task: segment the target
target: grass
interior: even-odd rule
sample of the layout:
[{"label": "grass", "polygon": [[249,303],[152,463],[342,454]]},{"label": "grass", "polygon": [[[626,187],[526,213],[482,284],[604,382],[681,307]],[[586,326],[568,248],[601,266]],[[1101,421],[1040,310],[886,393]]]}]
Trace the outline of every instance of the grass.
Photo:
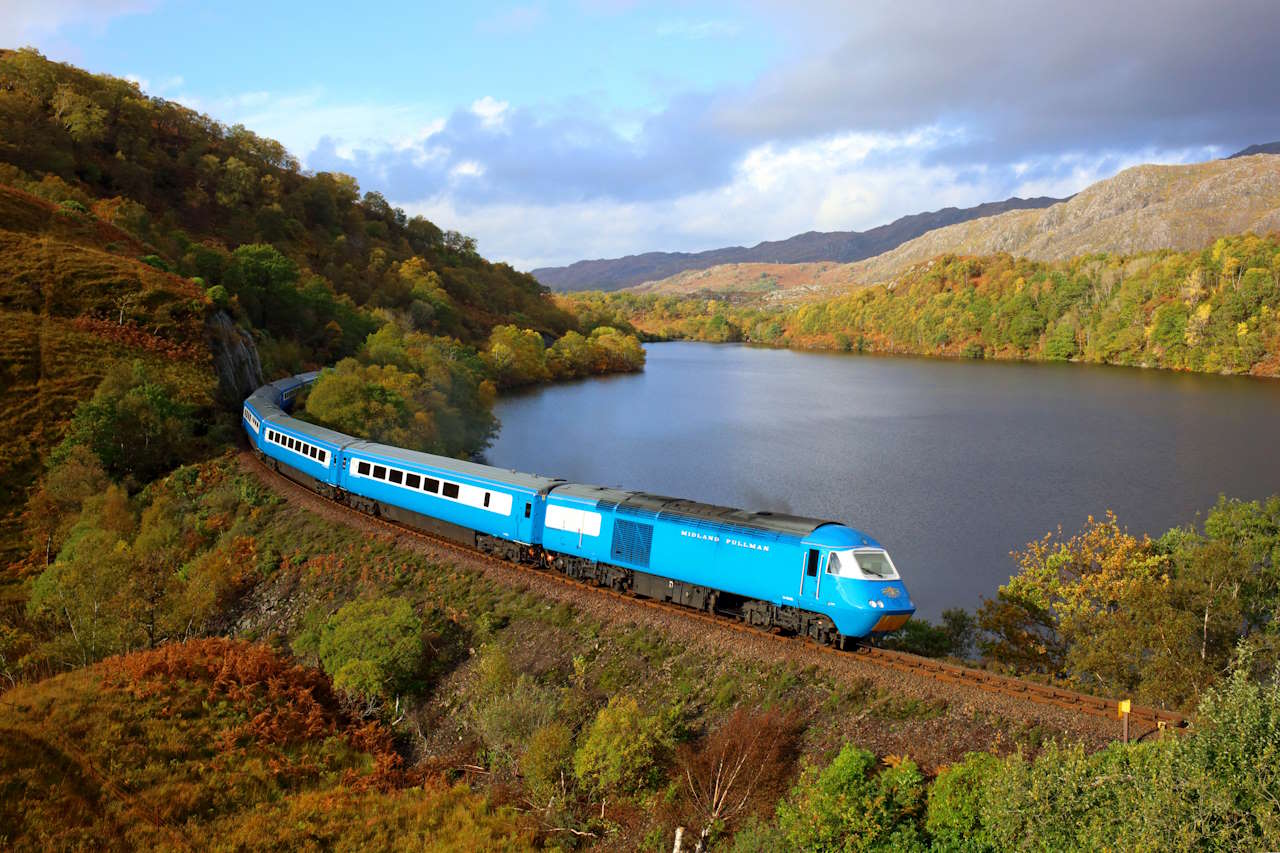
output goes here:
[{"label": "grass", "polygon": [[21,526],[17,516],[41,470],[42,458],[61,438],[76,404],[90,397],[109,365],[117,360],[140,358],[154,368],[155,374],[179,386],[188,402],[201,406],[211,405],[214,383],[210,359],[203,340],[204,293],[190,281],[159,271],[131,257],[106,250],[109,243],[130,252],[143,251],[137,241],[90,215],[68,215],[46,202],[0,183],[0,366],[0,433],[10,438],[0,446],[0,565],[22,556]]}]

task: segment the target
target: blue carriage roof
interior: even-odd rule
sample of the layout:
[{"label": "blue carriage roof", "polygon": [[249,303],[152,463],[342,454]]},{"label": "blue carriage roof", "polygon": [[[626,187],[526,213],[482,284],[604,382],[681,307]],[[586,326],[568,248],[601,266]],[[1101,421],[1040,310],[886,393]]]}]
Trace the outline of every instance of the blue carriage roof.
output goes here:
[{"label": "blue carriage roof", "polygon": [[613,510],[626,515],[674,520],[679,519],[728,527],[734,527],[805,538],[822,526],[838,523],[827,520],[766,511],[757,512],[641,492],[580,484],[566,484],[555,488],[553,494],[595,501],[599,508]]},{"label": "blue carriage roof", "polygon": [[444,470],[478,479],[483,479],[536,492],[545,492],[565,481],[560,479],[499,468],[478,463],[410,450],[393,446],[353,439],[354,443],[346,448],[347,453],[375,457],[385,460]]}]

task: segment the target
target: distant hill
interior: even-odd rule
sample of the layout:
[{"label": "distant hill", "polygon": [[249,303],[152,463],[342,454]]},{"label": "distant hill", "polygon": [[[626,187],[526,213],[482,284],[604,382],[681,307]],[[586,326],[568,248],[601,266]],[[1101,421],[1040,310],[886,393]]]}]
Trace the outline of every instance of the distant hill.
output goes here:
[{"label": "distant hill", "polygon": [[891,223],[865,231],[807,232],[784,240],[762,242],[751,248],[737,246],[692,253],[651,252],[614,259],[583,260],[565,267],[547,267],[533,270],[532,274],[542,284],[559,291],[596,290],[615,290],[693,270],[701,270],[724,264],[745,264],[749,263],[788,264],[825,261],[846,263],[872,257],[936,228],[1015,210],[1044,208],[1064,200],[1047,197],[1025,199],[1014,197],[1000,202],[991,202],[964,209],[952,207],[903,217]]},{"label": "distant hill", "polygon": [[1229,156],[1227,159],[1231,159],[1259,154],[1280,154],[1280,141],[1276,141],[1268,143],[1251,145],[1244,149]]},{"label": "distant hill", "polygon": [[1262,234],[1280,230],[1280,156],[1262,154],[1188,165],[1146,165],[1129,168],[1114,177],[1091,185],[1068,201],[1046,209],[1017,211],[936,229],[883,254],[850,266],[849,277],[863,284],[886,281],[908,267],[945,254],[981,255],[1003,253],[1039,260],[1062,260],[1093,252],[1132,253],[1161,249],[1191,250],[1203,247],[1222,235],[1250,232]]}]

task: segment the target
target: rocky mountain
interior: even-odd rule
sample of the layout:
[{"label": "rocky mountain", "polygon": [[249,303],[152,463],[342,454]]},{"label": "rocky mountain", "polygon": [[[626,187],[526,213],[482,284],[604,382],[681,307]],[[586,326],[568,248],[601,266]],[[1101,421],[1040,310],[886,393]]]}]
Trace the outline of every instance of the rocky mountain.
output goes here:
[{"label": "rocky mountain", "polygon": [[725,264],[789,264],[819,262],[847,263],[875,256],[936,228],[1015,210],[1044,208],[1063,200],[1043,197],[1025,199],[1013,198],[962,209],[952,207],[903,217],[891,223],[865,231],[807,232],[784,240],[763,242],[749,248],[737,246],[692,253],[652,252],[613,259],[582,260],[568,266],[534,269],[531,274],[543,284],[558,291],[596,290],[615,290],[642,283],[666,278],[683,272],[701,270]]},{"label": "rocky mountain", "polygon": [[1146,165],[1130,168],[1109,179],[1095,183],[1066,202],[1043,209],[1016,211],[936,229],[881,255],[851,265],[848,277],[864,284],[888,280],[906,267],[949,253],[982,255],[1002,252],[1038,260],[1061,260],[1092,252],[1132,253],[1161,249],[1193,250],[1223,235],[1251,232],[1260,234],[1280,230],[1280,155],[1261,154],[1188,165]]},{"label": "rocky mountain", "polygon": [[1229,156],[1228,159],[1250,156],[1257,154],[1280,154],[1280,141],[1276,141],[1268,143],[1251,145],[1244,149]]}]

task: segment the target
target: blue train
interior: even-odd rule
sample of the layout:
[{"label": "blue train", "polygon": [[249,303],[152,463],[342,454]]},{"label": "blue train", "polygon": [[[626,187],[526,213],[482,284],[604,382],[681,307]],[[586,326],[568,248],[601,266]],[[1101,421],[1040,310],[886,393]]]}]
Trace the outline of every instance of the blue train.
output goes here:
[{"label": "blue train", "polygon": [[843,648],[852,639],[899,630],[916,610],[887,551],[876,540],[840,523],[767,512],[752,512],[645,493],[573,483],[369,442],[298,420],[289,414],[296,395],[319,376],[311,372],[265,385],[244,401],[243,425],[255,450],[272,468],[315,491],[361,511],[387,518],[512,561],[560,571],[575,579],[711,612],[735,616],[752,625],[790,632]]}]

